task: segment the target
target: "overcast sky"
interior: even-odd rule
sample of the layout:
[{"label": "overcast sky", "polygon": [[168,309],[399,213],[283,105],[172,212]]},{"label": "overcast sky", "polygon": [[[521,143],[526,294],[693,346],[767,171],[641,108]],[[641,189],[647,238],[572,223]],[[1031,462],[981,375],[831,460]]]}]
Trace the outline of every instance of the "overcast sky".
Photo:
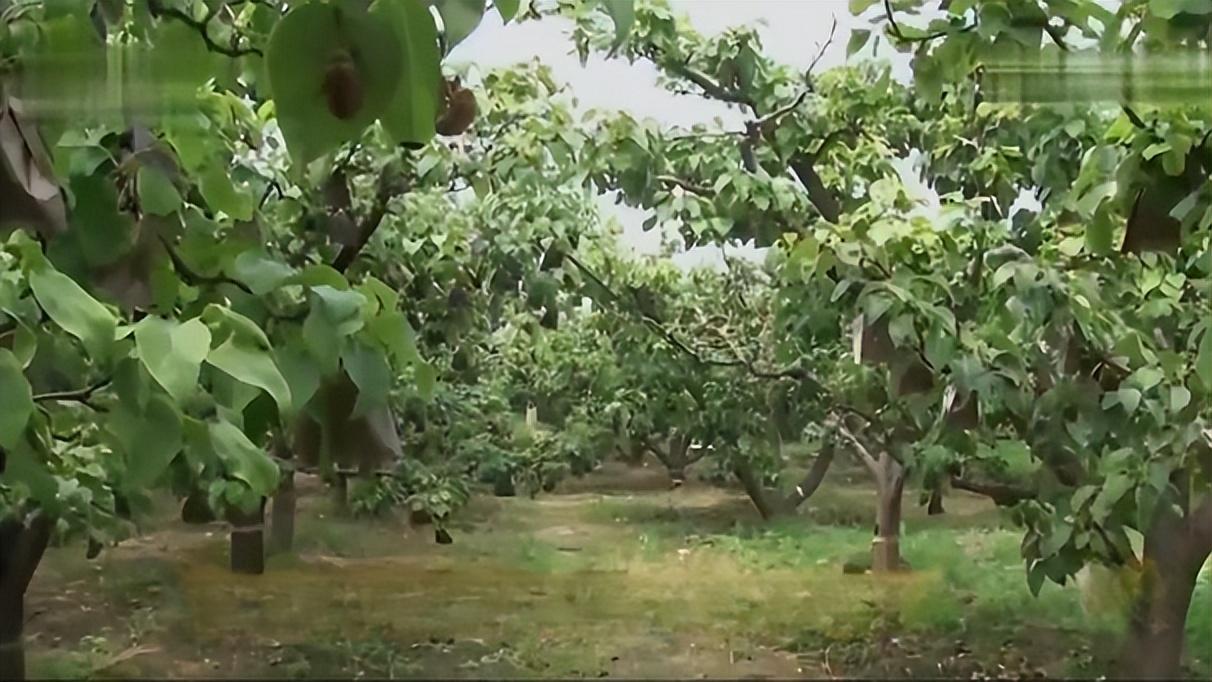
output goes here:
[{"label": "overcast sky", "polygon": [[[581,108],[621,109],[638,118],[650,118],[665,126],[689,126],[699,122],[710,125],[718,116],[727,128],[739,128],[744,118],[739,111],[701,97],[673,95],[656,86],[656,69],[647,62],[628,63],[623,59],[606,60],[593,56],[583,68],[573,49],[569,21],[552,18],[504,26],[495,12],[490,11],[473,34],[454,49],[449,58],[450,64],[471,63],[483,70],[538,59],[551,68],[557,81],[569,84]],[[837,21],[836,35],[818,65],[818,71],[842,64],[851,27],[867,24],[850,16],[846,0],[672,0],[673,9],[688,16],[696,30],[710,36],[734,25],[754,25],[760,34],[766,54],[776,60],[805,70],[828,38],[833,21]],[[660,246],[657,233],[644,233],[639,225],[647,215],[642,211],[617,206],[606,196],[601,203],[604,215],[614,215],[624,227],[624,241],[639,253],[653,253]],[[674,257],[681,264],[719,261],[718,249],[704,248]],[[908,75],[908,63],[896,59],[895,70],[902,79]]]}]

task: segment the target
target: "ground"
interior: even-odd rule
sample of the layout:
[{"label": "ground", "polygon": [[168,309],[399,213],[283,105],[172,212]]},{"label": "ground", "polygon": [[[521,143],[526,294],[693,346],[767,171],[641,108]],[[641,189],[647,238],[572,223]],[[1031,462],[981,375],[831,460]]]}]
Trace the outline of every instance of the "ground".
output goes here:
[{"label": "ground", "polygon": [[[982,499],[960,495],[948,497],[946,515],[929,517],[908,497],[903,551],[912,571],[889,577],[843,573],[842,565],[864,555],[871,539],[872,493],[859,472],[838,469],[795,518],[763,524],[740,492],[693,482],[672,491],[660,470],[613,465],[536,499],[478,496],[453,527],[454,545],[437,545],[428,526],[413,527],[398,519],[336,519],[317,481],[303,482],[295,554],[271,557],[263,576],[236,576],[227,571],[227,540],[222,526],[185,526],[166,513],[143,534],[88,561],[78,545],[50,549],[31,586],[27,609],[30,677],[670,677],[1087,676],[1105,674],[1123,622],[1113,608],[1091,606],[1075,586],[1046,585],[1039,599],[1029,596],[1017,548],[1022,535]],[[1190,672],[1203,678],[1212,668],[1212,588],[1204,575],[1188,625]]]}]

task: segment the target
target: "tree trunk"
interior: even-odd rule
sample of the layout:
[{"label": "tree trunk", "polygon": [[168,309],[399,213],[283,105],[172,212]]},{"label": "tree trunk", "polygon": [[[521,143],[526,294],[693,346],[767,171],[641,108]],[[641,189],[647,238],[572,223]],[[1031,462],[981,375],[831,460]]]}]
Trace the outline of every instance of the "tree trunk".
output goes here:
[{"label": "tree trunk", "polygon": [[739,462],[734,465],[734,473],[740,481],[745,491],[761,516],[765,520],[770,520],[780,513],[776,503],[772,500],[761,480],[748,462]]},{"label": "tree trunk", "polygon": [[331,487],[330,492],[332,497],[333,513],[340,516],[346,516],[349,514],[348,493],[348,476],[340,472],[334,472],[331,482]]},{"label": "tree trunk", "polygon": [[1127,636],[1120,655],[1119,673],[1121,677],[1133,679],[1174,679],[1180,676],[1185,636],[1185,625],[1198,574],[1212,551],[1212,499],[1204,502],[1199,509],[1185,518],[1173,513],[1168,504],[1159,504],[1157,516],[1145,537],[1143,562],[1140,587],[1129,621]]},{"label": "tree trunk", "polygon": [[777,496],[763,485],[761,479],[747,462],[739,462],[734,465],[734,471],[746,492],[764,520],[769,520],[778,516],[792,513],[806,500],[814,494],[822,482],[835,456],[835,447],[830,443],[823,448],[801,482],[784,498]]},{"label": "tree trunk", "polygon": [[872,548],[872,571],[876,573],[898,571],[903,568],[899,544],[903,493],[905,477],[903,467],[885,452],[880,455],[879,466],[881,473],[880,478],[877,482],[879,499],[878,498],[876,533]]},{"label": "tree trunk", "polygon": [[27,588],[49,542],[54,521],[40,512],[36,512],[26,524],[13,518],[0,523],[0,679],[16,681],[25,680],[24,633],[24,599]]},{"label": "tree trunk", "polygon": [[230,536],[230,550],[231,570],[235,573],[258,575],[264,573],[264,516],[265,498],[261,498],[259,506],[252,512],[235,509],[228,510],[227,518],[231,525]]},{"label": "tree trunk", "polygon": [[275,553],[289,553],[293,548],[293,541],[295,529],[295,519],[297,504],[297,496],[295,486],[295,473],[293,469],[283,470],[281,481],[272,502],[271,515],[271,525],[270,552]]}]

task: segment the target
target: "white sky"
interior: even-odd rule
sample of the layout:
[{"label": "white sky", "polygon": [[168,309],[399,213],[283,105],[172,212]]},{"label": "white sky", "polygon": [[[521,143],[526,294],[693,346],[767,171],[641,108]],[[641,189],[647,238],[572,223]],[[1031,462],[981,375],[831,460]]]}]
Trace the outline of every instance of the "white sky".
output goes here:
[{"label": "white sky", "polygon": [[[448,57],[451,64],[471,63],[484,70],[537,59],[550,67],[557,82],[567,83],[582,109],[624,110],[639,119],[650,118],[665,126],[710,125],[718,117],[728,129],[740,128],[744,117],[738,110],[695,96],[676,96],[656,86],[656,68],[644,61],[631,64],[621,59],[607,60],[592,56],[585,67],[581,66],[568,33],[572,23],[558,18],[503,26],[497,13],[488,11],[482,24]],[[736,25],[756,25],[767,56],[805,70],[828,38],[833,20],[838,20],[836,35],[817,67],[818,72],[843,63],[851,27],[868,25],[850,16],[846,0],[672,0],[673,9],[688,16],[697,31],[710,35]],[[615,217],[624,228],[624,242],[638,253],[656,253],[661,239],[656,229],[645,233],[640,225],[647,215],[644,211],[616,205],[608,195],[599,202],[604,215]],[[684,266],[702,263],[723,263],[718,248],[700,247],[673,257]],[[901,79],[909,76],[907,60],[894,58],[894,73]],[[729,255],[759,255],[751,248],[729,248]],[[901,56],[885,48],[880,56]]]}]

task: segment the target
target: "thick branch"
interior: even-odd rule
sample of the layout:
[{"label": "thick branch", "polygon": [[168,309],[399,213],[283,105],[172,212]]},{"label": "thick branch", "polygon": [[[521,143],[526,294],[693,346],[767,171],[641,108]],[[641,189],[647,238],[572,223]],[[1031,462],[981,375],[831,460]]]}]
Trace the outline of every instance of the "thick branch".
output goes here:
[{"label": "thick branch", "polygon": [[815,170],[813,162],[805,156],[800,156],[790,162],[791,168],[808,193],[809,200],[820,213],[825,220],[835,224],[839,221],[841,209],[836,199],[824,184],[819,175]]},{"label": "thick branch", "polygon": [[0,524],[0,530],[6,555],[11,549],[11,554],[0,558],[0,589],[18,594],[24,594],[48,544],[54,521],[42,511],[36,511],[25,522],[15,519],[10,519]]},{"label": "thick branch", "polygon": [[727,102],[745,105],[752,110],[756,110],[756,106],[752,99],[745,95],[725,88],[708,77],[694,69],[687,64],[679,64],[675,63],[668,65],[669,70],[700,87],[706,94],[716,99]]},{"label": "thick branch", "polygon": [[788,496],[786,500],[786,506],[790,509],[796,508],[804,501],[814,494],[824,479],[834,458],[835,452],[835,446],[831,443],[827,443],[817,456],[812,466],[801,481]]},{"label": "thick branch", "polygon": [[951,476],[951,487],[988,497],[1000,506],[1011,506],[1025,500],[1036,498],[1035,493],[1025,488],[1002,483],[992,482],[987,483],[974,481],[958,476]]},{"label": "thick branch", "polygon": [[391,199],[410,190],[406,185],[398,191],[391,181],[389,166],[384,168],[380,176],[374,204],[359,224],[358,239],[353,243],[342,248],[332,263],[332,267],[339,272],[344,273],[351,265],[369,241],[385,217]]},{"label": "thick branch", "polygon": [[852,445],[852,450],[855,455],[867,468],[877,482],[882,481],[882,469],[879,463],[869,450],[845,424],[843,420],[838,420],[838,433]]}]

